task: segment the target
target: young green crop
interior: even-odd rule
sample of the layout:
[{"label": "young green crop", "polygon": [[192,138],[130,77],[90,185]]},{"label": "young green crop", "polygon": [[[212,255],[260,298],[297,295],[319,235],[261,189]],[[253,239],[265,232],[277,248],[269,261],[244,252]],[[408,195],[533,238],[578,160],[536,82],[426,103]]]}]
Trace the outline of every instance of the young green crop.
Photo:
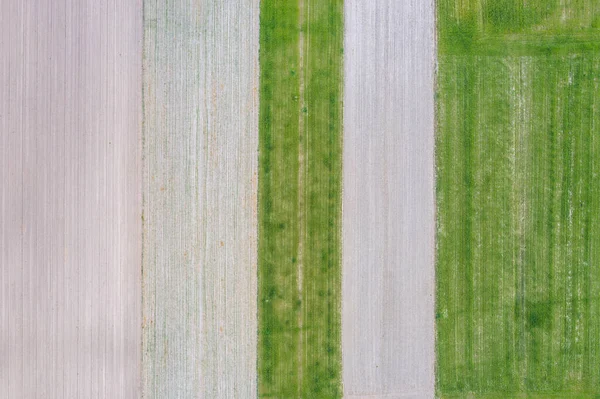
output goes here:
[{"label": "young green crop", "polygon": [[561,6],[558,2],[509,0],[485,3],[473,0],[455,8],[454,1],[438,1],[437,139],[436,144],[438,221],[436,281],[437,369],[437,391],[439,397],[508,398],[591,398],[600,393],[600,375],[596,372],[600,359],[600,194],[600,118],[599,95],[600,57],[597,24],[599,8],[591,2],[579,2],[577,6]]}]

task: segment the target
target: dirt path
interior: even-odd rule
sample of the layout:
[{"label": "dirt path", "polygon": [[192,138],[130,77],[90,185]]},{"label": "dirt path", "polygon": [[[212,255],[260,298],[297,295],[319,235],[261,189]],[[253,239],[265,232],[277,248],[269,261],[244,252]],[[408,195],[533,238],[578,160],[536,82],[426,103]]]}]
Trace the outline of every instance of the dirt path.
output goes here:
[{"label": "dirt path", "polygon": [[343,195],[343,292],[342,297],[343,375],[345,396],[352,398],[368,397],[377,398],[419,398],[434,397],[434,186],[434,15],[433,2],[407,1],[372,1],[346,0],[345,6],[344,188]]}]

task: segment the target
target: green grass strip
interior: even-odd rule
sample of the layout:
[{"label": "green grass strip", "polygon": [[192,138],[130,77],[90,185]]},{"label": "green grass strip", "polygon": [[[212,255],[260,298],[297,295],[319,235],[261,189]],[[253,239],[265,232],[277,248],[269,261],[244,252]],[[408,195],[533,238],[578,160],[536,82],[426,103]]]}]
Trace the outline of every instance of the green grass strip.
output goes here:
[{"label": "green grass strip", "polygon": [[438,49],[440,54],[458,55],[462,54],[500,56],[531,56],[560,55],[595,52],[600,51],[600,3],[590,0],[562,2],[558,0],[496,0],[492,1],[476,0],[437,0],[437,13]]},{"label": "green grass strip", "polygon": [[343,2],[338,0],[295,0],[291,1],[263,0],[261,4],[260,29],[260,107],[259,126],[260,142],[259,171],[259,336],[258,359],[259,397],[341,398],[341,199]]},{"label": "green grass strip", "polygon": [[[437,176],[436,353],[437,394],[442,398],[600,398],[600,166],[600,52],[595,49],[597,33],[588,14],[552,3],[505,1],[507,15],[499,15],[501,8],[495,8],[493,19],[488,13],[491,2],[466,1],[466,10],[449,6],[450,1],[438,1],[439,47],[438,61],[436,159]],[[567,40],[570,51],[531,51],[531,42],[540,48],[552,45],[558,34],[568,36],[578,14],[585,31]],[[488,44],[472,39],[492,32],[494,45],[505,49],[492,54]],[[596,12],[591,2],[580,2],[592,15]],[[504,50],[521,46],[526,52]]]},{"label": "green grass strip", "polygon": [[461,393],[449,394],[445,394],[438,397],[441,399],[470,399],[474,398],[481,399],[598,399],[598,394],[592,393],[555,392],[524,393],[514,394],[499,393],[493,394],[480,394],[459,392]]}]

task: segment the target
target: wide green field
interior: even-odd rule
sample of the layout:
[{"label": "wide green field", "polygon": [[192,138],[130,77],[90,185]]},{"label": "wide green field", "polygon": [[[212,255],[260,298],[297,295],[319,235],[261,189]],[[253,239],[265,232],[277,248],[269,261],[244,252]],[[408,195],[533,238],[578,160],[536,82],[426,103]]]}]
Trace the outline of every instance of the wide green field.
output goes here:
[{"label": "wide green field", "polygon": [[438,0],[438,52],[436,153],[438,222],[436,280],[437,394],[444,398],[600,398],[600,30],[600,3],[589,1],[478,1]]},{"label": "wide green field", "polygon": [[259,133],[260,137],[259,180],[259,324],[258,368],[260,397],[295,398],[335,398],[341,396],[341,249],[340,234],[341,212],[342,90],[343,4],[341,0],[294,0],[290,1],[262,0],[260,14],[260,102]]}]

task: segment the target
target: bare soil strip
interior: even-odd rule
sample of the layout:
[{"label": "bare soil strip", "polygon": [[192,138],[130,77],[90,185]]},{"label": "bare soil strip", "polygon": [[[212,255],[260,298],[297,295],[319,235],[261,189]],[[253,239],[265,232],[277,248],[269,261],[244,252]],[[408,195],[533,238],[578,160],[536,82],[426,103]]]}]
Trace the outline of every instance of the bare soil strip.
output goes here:
[{"label": "bare soil strip", "polygon": [[435,226],[434,181],[434,4],[430,1],[371,1],[345,0],[344,152],[343,193],[343,260],[342,309],[343,378],[345,397],[395,398],[400,397],[434,397],[434,240]]},{"label": "bare soil strip", "polygon": [[141,59],[142,11],[140,2],[111,2],[102,0],[0,1],[0,195],[0,398],[139,398],[141,354]]}]

